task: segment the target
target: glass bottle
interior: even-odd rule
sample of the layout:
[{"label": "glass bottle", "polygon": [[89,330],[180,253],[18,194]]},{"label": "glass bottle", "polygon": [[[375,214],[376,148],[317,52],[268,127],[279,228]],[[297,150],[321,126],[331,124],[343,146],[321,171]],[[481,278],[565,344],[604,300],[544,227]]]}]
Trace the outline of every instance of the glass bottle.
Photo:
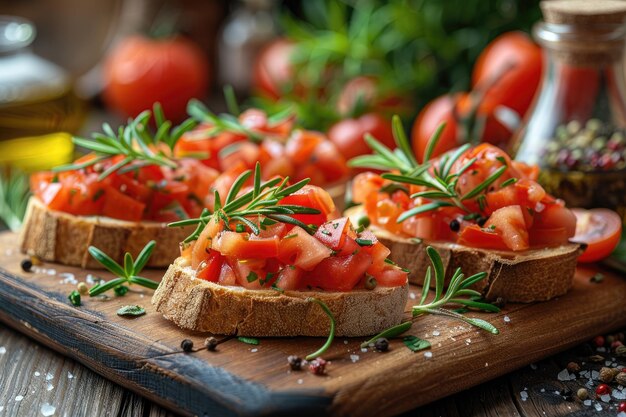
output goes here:
[{"label": "glass bottle", "polygon": [[544,49],[545,64],[542,84],[524,124],[514,137],[512,150],[517,160],[539,165],[541,169],[540,182],[548,192],[563,199],[572,207],[605,207],[615,209],[626,219],[626,88],[624,80],[624,50],[626,35],[626,2],[603,0],[591,1],[583,0],[553,1],[541,2],[544,19],[533,27],[533,36]]},{"label": "glass bottle", "polygon": [[0,16],[0,140],[47,134],[61,131],[75,132],[82,122],[85,112],[83,102],[73,94],[70,77],[62,68],[36,55],[29,49],[36,35],[35,26],[28,20],[12,16]]}]

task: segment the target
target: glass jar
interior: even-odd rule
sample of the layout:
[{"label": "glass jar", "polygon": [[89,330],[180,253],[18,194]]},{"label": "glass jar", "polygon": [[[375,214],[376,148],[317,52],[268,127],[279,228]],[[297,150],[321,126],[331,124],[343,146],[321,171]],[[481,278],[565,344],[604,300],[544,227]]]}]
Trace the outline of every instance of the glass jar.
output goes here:
[{"label": "glass jar", "polygon": [[[533,36],[543,48],[545,60],[543,79],[532,109],[514,138],[512,152],[517,160],[539,165],[541,169],[540,182],[548,192],[564,200],[571,207],[605,207],[615,209],[626,219],[626,88],[624,80],[624,57],[626,2],[600,0],[593,2],[571,0],[545,2],[541,4],[545,21],[537,23],[533,29]],[[607,13],[605,5],[610,4],[611,13]]]},{"label": "glass jar", "polygon": [[32,23],[24,19],[12,16],[0,16],[0,140],[47,134],[61,131],[76,132],[83,120],[85,110],[82,102],[73,94],[70,78],[62,68],[34,54],[29,48],[36,35],[35,27]]}]

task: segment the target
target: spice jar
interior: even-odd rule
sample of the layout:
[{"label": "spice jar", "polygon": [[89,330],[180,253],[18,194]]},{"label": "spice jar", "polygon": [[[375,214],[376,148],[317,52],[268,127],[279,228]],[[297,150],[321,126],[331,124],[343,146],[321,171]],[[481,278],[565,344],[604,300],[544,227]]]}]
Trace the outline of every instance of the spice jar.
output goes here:
[{"label": "spice jar", "polygon": [[534,25],[533,36],[544,49],[545,61],[543,77],[539,92],[525,122],[514,138],[512,151],[516,159],[541,166],[540,182],[548,192],[565,200],[571,207],[605,207],[615,209],[626,219],[626,90],[624,82],[623,52],[626,35],[626,2],[615,0],[553,0],[540,3],[545,20]]}]

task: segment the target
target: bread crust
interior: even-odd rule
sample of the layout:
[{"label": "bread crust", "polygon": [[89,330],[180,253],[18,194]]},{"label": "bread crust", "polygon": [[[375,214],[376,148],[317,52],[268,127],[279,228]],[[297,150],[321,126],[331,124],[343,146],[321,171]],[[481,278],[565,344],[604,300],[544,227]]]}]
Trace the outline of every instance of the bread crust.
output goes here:
[{"label": "bread crust", "polygon": [[[447,242],[431,242],[399,237],[383,229],[372,226],[370,228],[380,241],[391,250],[390,259],[409,270],[409,282],[422,285],[430,261],[424,249],[430,245],[437,249],[442,259],[446,273],[446,284],[457,268],[461,267],[466,277],[481,272],[487,272],[488,277],[472,287],[480,292],[489,300],[500,298],[506,301],[527,303],[538,301],[545,301],[564,294],[571,288],[578,256],[582,253],[583,248],[581,244],[571,243],[557,247],[529,250],[520,252],[480,249]],[[346,211],[346,215],[350,217],[354,224],[365,213],[361,207],[355,207]]]},{"label": "bread crust", "polygon": [[195,278],[195,273],[184,258],[178,258],[168,269],[152,299],[152,303],[165,317],[184,329],[221,334],[257,337],[284,336],[327,336],[330,329],[330,321],[319,305],[306,299],[311,296],[320,299],[329,307],[336,320],[336,336],[363,336],[375,334],[389,327],[400,323],[407,303],[408,285],[392,288],[378,287],[373,290],[355,290],[348,292],[299,291],[251,290],[240,287],[226,286]]},{"label": "bread crust", "polygon": [[19,240],[19,244],[22,252],[36,255],[42,260],[91,269],[103,267],[88,254],[89,245],[96,246],[118,262],[123,262],[123,257],[126,251],[136,256],[150,239],[158,241],[147,267],[167,267],[179,253],[179,243],[191,232],[189,228],[168,228],[166,223],[154,222],[132,222],[97,216],[77,216],[62,212],[48,209],[35,197],[30,198]]}]

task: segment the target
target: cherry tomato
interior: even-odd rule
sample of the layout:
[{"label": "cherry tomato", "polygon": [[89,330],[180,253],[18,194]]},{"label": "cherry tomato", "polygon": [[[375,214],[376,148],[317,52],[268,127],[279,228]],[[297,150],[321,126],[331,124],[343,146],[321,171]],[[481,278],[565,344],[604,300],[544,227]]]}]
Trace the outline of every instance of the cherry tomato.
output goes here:
[{"label": "cherry tomato", "polygon": [[272,42],[262,50],[255,62],[253,76],[253,84],[255,89],[262,94],[274,99],[280,98],[283,94],[286,87],[292,82],[293,70],[291,60],[291,55],[294,49],[294,45],[291,41],[281,38]]},{"label": "cherry tomato", "polygon": [[337,109],[341,115],[346,116],[353,114],[355,110],[359,110],[361,106],[364,111],[372,111],[381,112],[385,114],[405,114],[412,109],[410,97],[401,94],[397,92],[381,91],[379,86],[380,82],[374,76],[359,76],[350,80],[344,85],[339,94],[337,101]]},{"label": "cherry tomato", "polygon": [[540,47],[533,42],[527,34],[517,31],[505,33],[494,39],[480,54],[474,68],[472,75],[472,84],[474,88],[484,83],[493,83],[486,93],[484,103],[492,109],[499,105],[505,106],[517,112],[520,118],[524,116],[529,108],[539,84],[542,72],[542,52]]},{"label": "cherry tomato", "polygon": [[163,39],[151,39],[141,36],[132,36],[125,39],[113,49],[105,61],[103,69],[104,83],[104,99],[108,106],[126,116],[134,117],[144,110],[152,108],[154,102],[160,102],[167,117],[175,122],[185,119],[187,102],[192,98],[201,98],[205,96],[209,83],[210,71],[207,58],[204,53],[197,45],[182,37]]},{"label": "cherry tomato", "polygon": [[357,156],[372,153],[372,151],[366,143],[364,139],[365,134],[369,134],[391,149],[395,148],[395,143],[392,132],[391,122],[387,119],[380,115],[375,113],[366,113],[358,118],[352,119],[345,119],[338,122],[331,126],[328,132],[328,137],[337,147],[340,153],[348,160]]},{"label": "cherry tomato", "polygon": [[618,214],[612,210],[600,208],[588,210],[578,209],[571,209],[575,215],[577,220],[576,227],[576,234],[571,240],[577,242],[582,242],[588,244],[587,248],[578,259],[579,262],[594,262],[602,259],[608,256],[616,247],[620,241],[622,228],[622,220]]}]

